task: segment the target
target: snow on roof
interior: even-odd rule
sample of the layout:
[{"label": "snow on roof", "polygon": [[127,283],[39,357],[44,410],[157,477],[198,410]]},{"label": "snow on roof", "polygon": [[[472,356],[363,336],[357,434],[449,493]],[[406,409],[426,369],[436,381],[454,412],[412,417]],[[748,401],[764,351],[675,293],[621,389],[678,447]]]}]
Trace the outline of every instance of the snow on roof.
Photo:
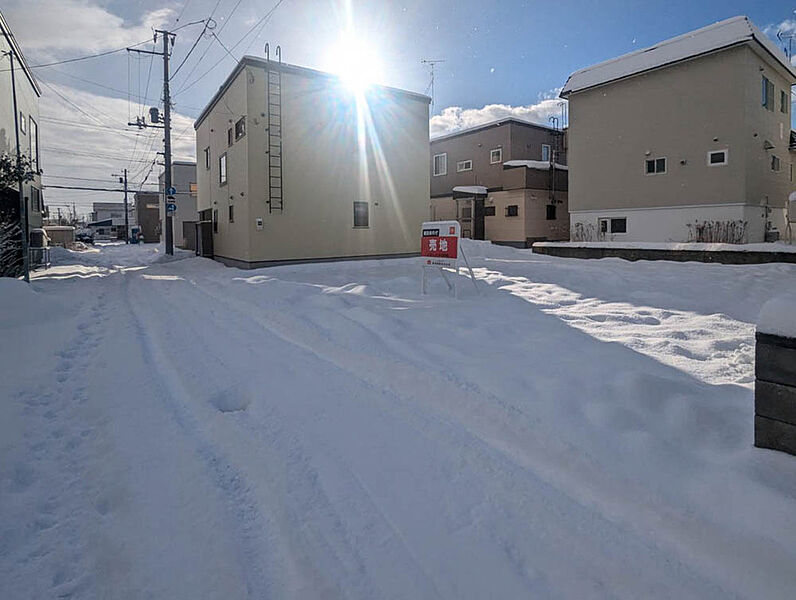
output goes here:
[{"label": "snow on roof", "polygon": [[455,186],[452,191],[455,193],[475,195],[487,195],[487,188],[484,186],[479,186]]},{"label": "snow on roof", "polygon": [[659,43],[653,46],[630,53],[580,70],[570,75],[561,92],[561,97],[567,97],[569,94],[694,57],[716,50],[747,42],[756,41],[796,79],[796,72],[782,51],[745,16],[734,17]]},{"label": "snow on roof", "polygon": [[[503,163],[504,168],[523,167],[533,169],[546,170],[550,169],[551,163],[548,161],[524,160],[510,160]],[[557,163],[555,165],[556,169],[563,170],[568,170],[568,166]]]}]

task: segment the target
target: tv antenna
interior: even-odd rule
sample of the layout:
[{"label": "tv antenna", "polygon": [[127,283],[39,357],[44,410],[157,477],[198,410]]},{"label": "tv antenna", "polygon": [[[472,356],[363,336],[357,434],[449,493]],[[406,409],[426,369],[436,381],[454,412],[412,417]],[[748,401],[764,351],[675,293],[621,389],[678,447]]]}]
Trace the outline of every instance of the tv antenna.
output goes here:
[{"label": "tv antenna", "polygon": [[[792,43],[794,38],[796,38],[796,33],[792,32],[786,32],[781,29],[777,32],[776,36],[778,40],[783,43],[783,50],[789,59],[792,59],[793,57]],[[787,49],[784,45],[787,39]]]},{"label": "tv antenna", "polygon": [[429,65],[430,69],[430,84],[426,91],[430,90],[431,100],[431,108],[432,113],[435,105],[435,65],[437,64],[446,62],[445,59],[421,59],[421,63],[424,64]]}]

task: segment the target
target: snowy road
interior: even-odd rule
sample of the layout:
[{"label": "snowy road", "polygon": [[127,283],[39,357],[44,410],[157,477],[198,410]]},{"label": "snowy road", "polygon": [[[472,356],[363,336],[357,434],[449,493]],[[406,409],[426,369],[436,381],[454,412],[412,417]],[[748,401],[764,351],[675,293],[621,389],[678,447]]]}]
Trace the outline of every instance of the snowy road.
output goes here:
[{"label": "snowy road", "polygon": [[737,266],[558,259],[476,243],[468,246],[484,293],[477,298],[467,286],[459,303],[447,298],[439,281],[431,296],[419,297],[417,265],[411,260],[353,262],[240,271],[195,258],[159,264],[154,247],[105,247],[95,253],[60,253],[55,267],[36,276],[31,293],[16,282],[1,282],[0,475],[0,587],[9,598],[352,598],[705,597],[791,598],[796,580],[796,459],[752,447],[754,320],[765,299],[796,284],[796,266],[786,265]]}]

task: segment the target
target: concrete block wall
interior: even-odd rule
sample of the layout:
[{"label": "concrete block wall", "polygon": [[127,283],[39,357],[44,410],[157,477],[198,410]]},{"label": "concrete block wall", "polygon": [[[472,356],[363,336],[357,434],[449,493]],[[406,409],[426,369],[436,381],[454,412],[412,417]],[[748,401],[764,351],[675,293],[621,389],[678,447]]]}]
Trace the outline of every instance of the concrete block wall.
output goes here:
[{"label": "concrete block wall", "polygon": [[756,357],[755,418],[755,446],[777,450],[796,455],[796,338],[787,337],[757,332],[756,337]]}]

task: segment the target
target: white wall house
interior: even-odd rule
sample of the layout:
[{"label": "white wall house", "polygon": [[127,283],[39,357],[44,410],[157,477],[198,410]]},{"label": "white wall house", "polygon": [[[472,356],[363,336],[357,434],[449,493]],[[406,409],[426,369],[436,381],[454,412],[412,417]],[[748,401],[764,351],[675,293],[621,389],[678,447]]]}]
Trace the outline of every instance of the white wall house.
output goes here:
[{"label": "white wall house", "polygon": [[796,72],[782,51],[746,17],[735,17],[571,74],[560,95],[569,100],[569,203],[572,240],[761,242],[785,234],[787,196],[793,189],[791,137],[791,88],[796,81]]}]

